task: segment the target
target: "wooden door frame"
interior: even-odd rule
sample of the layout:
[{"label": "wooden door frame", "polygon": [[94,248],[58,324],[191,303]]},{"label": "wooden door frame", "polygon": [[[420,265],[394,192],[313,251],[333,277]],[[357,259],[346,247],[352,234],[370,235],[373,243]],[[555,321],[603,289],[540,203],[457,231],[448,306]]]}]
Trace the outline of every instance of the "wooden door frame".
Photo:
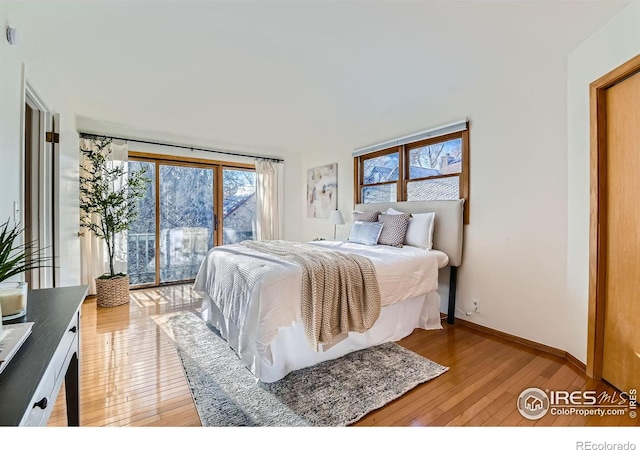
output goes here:
[{"label": "wooden door frame", "polygon": [[588,376],[597,379],[602,379],[604,337],[606,282],[606,273],[607,263],[606,259],[607,213],[607,163],[606,90],[616,84],[640,71],[640,54],[590,84],[590,222],[589,245],[589,299],[588,322],[587,362],[586,371]]}]

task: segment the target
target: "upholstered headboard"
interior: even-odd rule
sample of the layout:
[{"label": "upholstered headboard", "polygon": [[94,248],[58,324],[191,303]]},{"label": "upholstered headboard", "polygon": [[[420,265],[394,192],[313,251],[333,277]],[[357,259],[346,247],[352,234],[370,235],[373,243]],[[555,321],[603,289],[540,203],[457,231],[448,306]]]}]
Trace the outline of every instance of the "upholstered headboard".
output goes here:
[{"label": "upholstered headboard", "polygon": [[457,267],[461,264],[462,258],[463,236],[463,209],[464,199],[458,200],[417,201],[405,202],[382,203],[366,204],[356,204],[354,209],[359,211],[368,212],[378,211],[384,212],[391,207],[399,211],[410,213],[418,213],[435,212],[435,221],[433,238],[434,248],[443,252],[449,256],[449,265]]}]

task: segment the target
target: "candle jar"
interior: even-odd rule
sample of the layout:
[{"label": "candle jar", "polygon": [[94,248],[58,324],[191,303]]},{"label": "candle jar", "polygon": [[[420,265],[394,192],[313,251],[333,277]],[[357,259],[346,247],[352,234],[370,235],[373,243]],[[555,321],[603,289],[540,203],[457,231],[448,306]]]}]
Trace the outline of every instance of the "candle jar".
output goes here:
[{"label": "candle jar", "polygon": [[3,321],[10,320],[24,316],[26,314],[28,286],[26,282],[2,282],[0,285],[0,307]]}]

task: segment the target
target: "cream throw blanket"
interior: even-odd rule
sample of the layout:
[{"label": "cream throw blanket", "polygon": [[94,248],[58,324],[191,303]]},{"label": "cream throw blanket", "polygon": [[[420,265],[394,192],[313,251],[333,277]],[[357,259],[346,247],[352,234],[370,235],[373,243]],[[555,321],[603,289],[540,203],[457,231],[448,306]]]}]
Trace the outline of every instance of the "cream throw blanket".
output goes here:
[{"label": "cream throw blanket", "polygon": [[327,345],[332,343],[335,337],[351,331],[364,332],[373,326],[380,314],[381,298],[373,264],[367,257],[330,250],[309,244],[285,241],[245,241],[240,244],[252,249],[277,256],[300,266],[302,270],[302,316],[306,337],[315,350],[319,344]]}]

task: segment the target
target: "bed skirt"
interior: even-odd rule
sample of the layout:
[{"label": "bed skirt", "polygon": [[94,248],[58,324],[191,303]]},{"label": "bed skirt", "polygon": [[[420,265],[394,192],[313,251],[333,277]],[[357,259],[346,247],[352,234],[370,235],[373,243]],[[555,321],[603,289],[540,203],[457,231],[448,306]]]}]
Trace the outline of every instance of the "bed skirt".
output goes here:
[{"label": "bed skirt", "polygon": [[250,336],[242,335],[234,324],[226,320],[208,295],[204,295],[202,306],[202,315],[207,323],[217,329],[256,378],[264,382],[274,382],[284,377],[290,372],[317,364],[321,362],[338,358],[348,353],[384,343],[397,341],[409,335],[417,328],[429,330],[442,328],[440,316],[440,296],[436,290],[424,295],[395,303],[381,308],[380,316],[372,328],[364,333],[351,332],[347,337],[318,352],[314,351],[306,339],[302,323],[297,322],[287,327],[280,328],[275,338],[267,345],[261,345],[252,340]]}]

